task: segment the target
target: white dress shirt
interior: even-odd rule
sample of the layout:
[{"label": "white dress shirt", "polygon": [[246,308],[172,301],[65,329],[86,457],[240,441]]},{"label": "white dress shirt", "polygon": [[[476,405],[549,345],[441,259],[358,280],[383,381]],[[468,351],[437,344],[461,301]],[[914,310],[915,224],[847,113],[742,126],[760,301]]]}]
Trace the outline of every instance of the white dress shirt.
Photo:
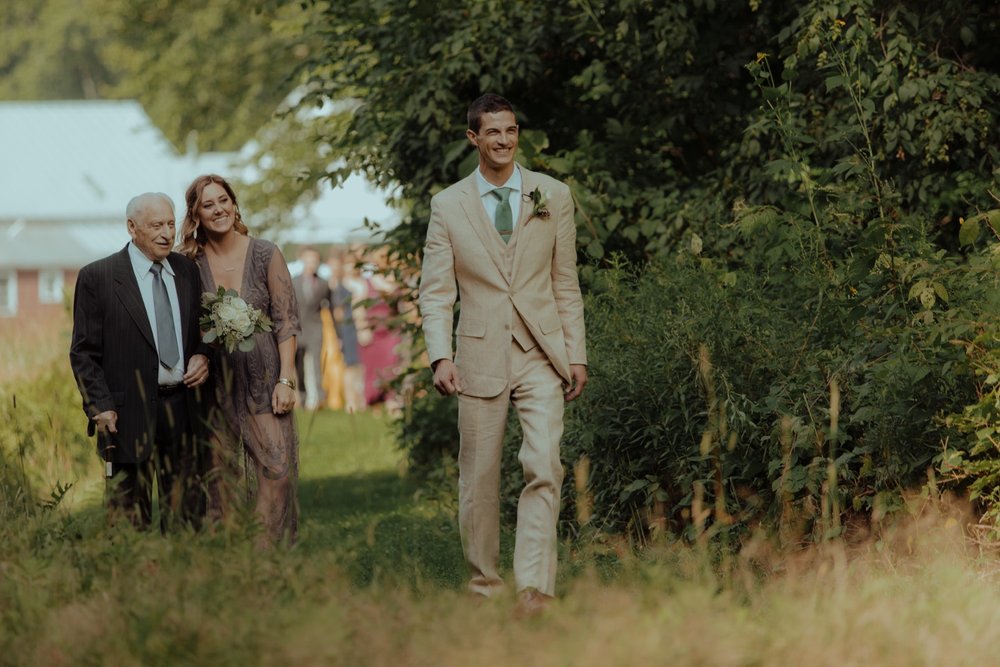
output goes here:
[{"label": "white dress shirt", "polygon": [[512,231],[516,227],[519,217],[521,202],[522,179],[519,167],[515,166],[512,174],[503,186],[495,186],[487,181],[477,166],[476,177],[478,189],[489,220],[495,223],[495,213],[500,200],[491,192],[498,187],[510,187],[509,202],[511,207],[513,223]]},{"label": "white dress shirt", "polygon": [[[162,363],[158,363],[158,382],[160,386],[178,384],[183,381],[185,355],[181,333],[181,320],[174,271],[167,259],[162,261],[163,268],[161,275],[169,299],[174,321],[174,327],[180,359],[173,369],[165,369]],[[138,249],[131,241],[128,246],[132,265],[157,349],[159,345],[153,298],[153,277],[150,271],[153,262]]]}]

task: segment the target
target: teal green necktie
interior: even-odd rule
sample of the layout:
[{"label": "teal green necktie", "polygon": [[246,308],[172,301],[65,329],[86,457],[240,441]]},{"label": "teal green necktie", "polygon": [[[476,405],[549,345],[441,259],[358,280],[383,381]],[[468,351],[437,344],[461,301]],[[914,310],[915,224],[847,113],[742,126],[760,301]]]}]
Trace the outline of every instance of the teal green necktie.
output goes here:
[{"label": "teal green necktie", "polygon": [[496,208],[494,224],[504,242],[508,243],[513,231],[513,219],[511,206],[509,202],[509,195],[512,189],[507,187],[499,187],[490,192],[499,200]]}]

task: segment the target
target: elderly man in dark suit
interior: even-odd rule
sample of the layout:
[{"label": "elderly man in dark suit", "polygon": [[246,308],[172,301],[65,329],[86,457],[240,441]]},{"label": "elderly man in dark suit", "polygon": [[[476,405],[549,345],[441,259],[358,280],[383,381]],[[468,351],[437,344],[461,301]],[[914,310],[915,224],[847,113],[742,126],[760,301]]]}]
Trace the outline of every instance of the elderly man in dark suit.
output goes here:
[{"label": "elderly man in dark suit", "polygon": [[87,434],[97,434],[97,450],[106,463],[106,476],[114,478],[108,500],[112,518],[120,511],[141,529],[150,526],[152,514],[152,489],[154,477],[159,489],[162,531],[174,517],[196,522],[203,508],[198,475],[200,439],[196,438],[200,388],[209,375],[208,347],[201,342],[199,319],[201,287],[198,269],[191,260],[173,251],[175,228],[173,203],[165,193],[145,193],[132,199],[126,209],[127,227],[132,240],[124,249],[81,269],[75,291],[70,361],[83,399],[83,407],[90,420]]}]

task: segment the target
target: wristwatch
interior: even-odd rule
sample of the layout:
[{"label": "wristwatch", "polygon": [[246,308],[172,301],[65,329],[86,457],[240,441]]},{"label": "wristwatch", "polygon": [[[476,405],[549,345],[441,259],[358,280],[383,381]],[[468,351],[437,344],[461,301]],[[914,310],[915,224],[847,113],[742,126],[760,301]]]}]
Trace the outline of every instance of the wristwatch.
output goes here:
[{"label": "wristwatch", "polygon": [[278,384],[283,384],[289,387],[293,390],[295,390],[297,386],[295,380],[287,378],[279,378],[277,381]]}]

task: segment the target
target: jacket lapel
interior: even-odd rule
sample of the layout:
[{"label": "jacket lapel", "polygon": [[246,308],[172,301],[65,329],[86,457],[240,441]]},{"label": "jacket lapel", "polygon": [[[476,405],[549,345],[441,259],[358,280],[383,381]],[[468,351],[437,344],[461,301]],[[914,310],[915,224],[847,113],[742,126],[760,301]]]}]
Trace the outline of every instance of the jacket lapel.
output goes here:
[{"label": "jacket lapel", "polygon": [[517,241],[514,251],[514,256],[511,275],[516,277],[521,258],[529,245],[527,241],[533,225],[529,227],[529,223],[533,221],[533,203],[530,199],[530,193],[538,186],[534,173],[519,165],[522,177],[520,210],[516,229]]},{"label": "jacket lapel", "polygon": [[118,253],[114,262],[113,279],[116,286],[115,292],[117,297],[143,336],[149,344],[155,351],[155,343],[151,327],[138,286],[126,246],[123,250]]},{"label": "jacket lapel", "polygon": [[487,217],[475,180],[475,172],[462,182],[463,189],[460,204],[470,225],[484,246],[505,281],[510,282],[501,250],[501,246],[503,242],[492,223]]},{"label": "jacket lapel", "polygon": [[530,197],[530,193],[537,187],[537,182],[535,177],[535,173],[523,167],[520,167],[522,177],[521,204],[518,220],[518,225],[522,227],[534,219],[533,212],[534,204]]}]

